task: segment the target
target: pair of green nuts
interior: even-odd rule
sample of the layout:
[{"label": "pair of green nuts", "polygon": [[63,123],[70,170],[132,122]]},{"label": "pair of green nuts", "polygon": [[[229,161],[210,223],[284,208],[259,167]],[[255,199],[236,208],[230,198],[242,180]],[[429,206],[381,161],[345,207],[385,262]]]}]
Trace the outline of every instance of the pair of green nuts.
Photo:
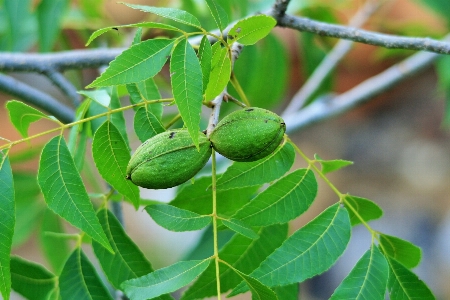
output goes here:
[{"label": "pair of green nuts", "polygon": [[186,129],[169,130],[152,137],[139,146],[131,158],[127,167],[126,178],[130,180],[135,184],[142,187],[152,189],[163,189],[176,186],[187,181],[200,171],[210,158],[213,148],[222,155],[233,161],[246,162],[255,161],[263,158],[272,153],[282,141],[286,128],[283,118],[272,112],[261,108],[251,107],[231,113],[222,119],[211,133],[209,139],[203,133],[199,131],[199,152]]}]

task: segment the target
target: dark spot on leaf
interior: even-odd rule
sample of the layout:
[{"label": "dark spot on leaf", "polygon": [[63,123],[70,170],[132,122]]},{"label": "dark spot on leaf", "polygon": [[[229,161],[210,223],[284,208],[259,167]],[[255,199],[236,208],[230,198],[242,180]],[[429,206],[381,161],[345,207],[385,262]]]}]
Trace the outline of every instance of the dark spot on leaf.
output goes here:
[{"label": "dark spot on leaf", "polygon": [[269,121],[267,119],[263,122],[267,123]]},{"label": "dark spot on leaf", "polygon": [[176,132],[171,132],[169,136],[169,139],[171,139],[175,136]]},{"label": "dark spot on leaf", "polygon": [[252,108],[249,109],[244,110],[247,112],[249,112],[255,110]]}]

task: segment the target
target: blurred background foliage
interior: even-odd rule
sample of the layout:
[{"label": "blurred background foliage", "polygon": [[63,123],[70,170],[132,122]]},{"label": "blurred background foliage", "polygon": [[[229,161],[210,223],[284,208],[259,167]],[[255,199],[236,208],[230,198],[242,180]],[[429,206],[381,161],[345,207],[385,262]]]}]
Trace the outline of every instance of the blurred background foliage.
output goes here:
[{"label": "blurred background foliage", "polygon": [[[341,158],[356,161],[354,166],[332,178],[342,189],[378,201],[388,214],[378,225],[387,233],[409,239],[424,248],[424,260],[418,271],[442,299],[450,297],[450,288],[446,280],[450,274],[449,245],[445,243],[450,233],[450,164],[448,128],[450,124],[450,56],[443,56],[436,63],[435,71],[429,71],[387,95],[379,97],[372,102],[346,116],[319,125],[296,134],[293,139],[311,156],[315,152],[326,158]],[[92,32],[102,27],[134,23],[146,20],[157,21],[158,17],[131,10],[111,0],[0,0],[0,52],[51,52],[85,48],[85,43]],[[334,45],[336,39],[276,28],[272,34],[254,46],[246,47],[235,66],[235,73],[243,89],[253,105],[281,112],[283,108]],[[41,233],[49,228],[55,232],[61,231],[59,225],[45,208],[36,180],[36,163],[43,143],[38,141],[30,147],[21,147],[11,155],[17,194],[17,219],[13,246],[22,256],[29,257],[30,237],[39,230],[39,240],[51,238]],[[380,10],[368,22],[365,29],[400,35],[440,38],[450,31],[450,0],[397,0],[385,2]],[[319,90],[308,100],[309,104],[319,96],[331,92],[343,92],[413,53],[407,50],[393,50],[357,44],[352,51],[336,70],[323,82]],[[170,237],[166,230],[149,233],[145,226],[129,224],[130,234],[139,243],[147,247],[147,254],[157,267],[171,263],[179,257],[192,256],[200,251],[195,246],[198,236],[186,236],[186,246],[175,250],[170,244],[179,241],[179,236]],[[347,0],[302,0],[290,2],[289,12],[330,23],[345,24],[365,1]],[[337,266],[325,274],[306,283],[305,293],[312,299],[325,299],[361,254],[350,251]],[[176,7],[190,12],[198,17],[206,29],[214,29],[215,25],[202,0],[135,0],[127,2],[147,5]],[[216,0],[225,8],[231,21],[266,10],[273,4],[274,0]],[[131,29],[122,28],[102,35],[88,48],[109,47],[129,47],[135,32]],[[69,251],[66,244],[56,241],[59,252],[42,249],[52,259],[37,258],[57,272]],[[97,72],[71,71],[66,74],[80,91],[95,78]],[[163,95],[168,93],[169,75],[166,69],[155,79]],[[175,34],[158,30],[151,30],[143,32],[143,39]],[[4,108],[1,112],[0,126],[3,135],[10,132]],[[312,208],[311,212],[293,225],[299,227],[322,208]],[[89,167],[83,169],[83,176],[94,183],[96,176]],[[322,206],[333,203],[330,194],[321,192]],[[354,239],[362,239],[353,243],[364,243],[364,239],[356,230]],[[0,95],[1,104],[10,99],[8,95]],[[398,220],[409,220],[403,228],[395,228],[402,223]],[[119,96],[126,93],[125,88],[119,86]],[[152,243],[153,239],[166,240],[166,247],[163,242]],[[157,198],[160,194],[150,194],[149,198]],[[51,90],[51,86],[43,86],[43,90]],[[230,85],[230,93],[238,96]],[[225,105],[222,112],[226,113],[229,106]],[[173,254],[173,258],[167,258],[167,253]],[[168,120],[174,116],[169,111]]]}]

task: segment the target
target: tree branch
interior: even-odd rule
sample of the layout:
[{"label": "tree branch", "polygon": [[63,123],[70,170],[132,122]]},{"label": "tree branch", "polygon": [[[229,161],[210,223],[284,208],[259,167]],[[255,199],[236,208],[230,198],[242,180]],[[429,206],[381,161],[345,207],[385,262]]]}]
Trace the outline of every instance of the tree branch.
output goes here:
[{"label": "tree branch", "polygon": [[[331,73],[342,59],[351,49],[354,42],[350,40],[345,40],[341,39],[326,56],[316,68],[306,82],[294,96],[282,114],[287,115],[292,113],[303,107],[306,102],[318,89],[327,76]],[[379,8],[380,4],[378,1],[369,0],[365,4],[354,16],[349,23],[350,26],[358,27],[362,26],[373,13]]]},{"label": "tree branch", "polygon": [[9,76],[0,73],[0,90],[4,91],[9,94],[23,99],[29,103],[45,110],[62,122],[67,123],[72,122],[75,116],[74,111],[70,108],[62,104],[57,100],[49,95],[40,91]]},{"label": "tree branch", "polygon": [[419,50],[433,52],[441,54],[450,54],[450,43],[429,38],[407,37],[386,34],[378,33],[346,26],[329,24],[324,22],[315,21],[308,18],[293,16],[286,14],[277,20],[279,26],[295,29],[301,31],[311,32],[319,35],[351,40],[357,42],[393,49],[398,49]]},{"label": "tree branch", "polygon": [[420,52],[416,54],[372,77],[346,92],[336,96],[329,95],[317,100],[296,113],[284,116],[288,132],[292,132],[343,113],[386,91],[397,84],[420,71],[431,65],[439,56],[438,54],[426,52]]},{"label": "tree branch", "polygon": [[81,101],[80,97],[81,98],[76,89],[71,82],[66,79],[62,74],[58,72],[53,69],[49,69],[45,71],[44,75],[45,75],[70,99],[74,107],[78,107]]}]

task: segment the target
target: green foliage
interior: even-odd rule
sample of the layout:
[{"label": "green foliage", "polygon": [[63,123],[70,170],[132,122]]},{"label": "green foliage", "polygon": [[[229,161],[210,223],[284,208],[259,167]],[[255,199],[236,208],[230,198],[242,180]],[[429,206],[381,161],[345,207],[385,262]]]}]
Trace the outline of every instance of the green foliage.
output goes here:
[{"label": "green foliage", "polygon": [[[12,289],[30,299],[113,299],[101,278],[109,281],[111,289],[121,290],[129,299],[173,299],[170,294],[190,284],[181,295],[181,300],[202,299],[231,291],[230,297],[249,290],[255,300],[298,300],[299,283],[327,271],[347,249],[353,225],[364,224],[372,238],[371,246],[334,292],[331,299],[383,299],[387,291],[392,299],[435,299],[431,291],[410,269],[419,265],[422,251],[410,242],[373,230],[368,222],[382,217],[383,210],[373,201],[339,192],[326,175],[353,163],[343,160],[309,159],[285,134],[280,145],[267,156],[256,161],[227,163],[225,159],[217,160],[215,151],[210,165],[203,169],[200,176],[182,184],[169,204],[141,198],[139,188],[126,178],[135,140],[145,141],[159,134],[171,140],[171,133],[183,131],[186,137],[181,147],[163,153],[167,158],[177,151],[183,154],[174,162],[169,159],[159,161],[159,166],[172,167],[166,173],[151,166],[150,162],[161,158],[159,145],[154,143],[149,153],[138,153],[137,165],[146,164],[152,168],[151,177],[165,183],[182,173],[200,146],[211,156],[211,141],[201,131],[206,128],[206,107],[230,112],[233,103],[220,103],[219,95],[228,96],[228,87],[235,97],[252,106],[275,107],[286,91],[288,58],[285,47],[271,32],[276,23],[272,17],[261,14],[236,20],[229,19],[248,15],[253,11],[246,1],[205,0],[205,2],[183,1],[182,9],[125,4],[131,8],[154,14],[169,20],[105,27],[94,32],[88,40],[87,45],[110,30],[126,27],[137,28],[132,46],[120,54],[99,77],[88,86],[95,89],[78,92],[86,98],[77,109],[75,121],[70,124],[54,123],[55,128],[35,136],[53,133],[59,134],[49,139],[41,151],[38,174],[12,172],[9,151],[17,143],[34,139],[28,136],[28,128],[40,119],[55,119],[19,101],[9,101],[6,105],[12,124],[25,139],[0,145],[0,293],[7,300]],[[119,215],[115,216],[106,206],[111,200],[118,207],[124,200],[136,209],[146,203],[145,210],[158,225],[172,231],[206,230],[186,259],[155,271],[143,252],[126,233]],[[37,8],[41,51],[51,51],[56,41],[67,1],[44,1]],[[333,204],[288,236],[288,223],[306,212],[315,200],[318,190],[317,178],[323,180],[337,194]],[[37,227],[43,254],[54,273],[35,263],[11,255],[11,248],[24,242]],[[326,53],[313,35],[302,34],[307,74],[311,73]],[[12,20],[9,30],[25,31],[18,15],[30,1],[6,1],[5,15]],[[81,243],[91,246],[102,270],[96,270],[82,250]],[[8,49],[22,49],[30,43],[19,37],[8,36]],[[438,67],[442,85],[447,91],[450,76],[445,61]],[[234,69],[233,42],[247,46]],[[169,39],[146,34],[146,28],[168,32]],[[319,9],[308,14],[318,13],[329,21],[335,20],[331,11]],[[101,17],[99,6],[91,5],[90,18],[97,20]],[[134,113],[133,127],[129,129],[123,111]],[[292,169],[296,158],[303,158],[307,167]],[[81,232],[69,235],[64,220]],[[57,15],[55,28],[47,26],[53,11]],[[202,23],[217,26],[219,30],[208,32]],[[125,106],[119,97],[128,95],[131,105]],[[63,134],[64,129],[71,129],[67,145]],[[269,1],[263,1],[254,6],[263,10]],[[328,80],[319,92],[327,91],[332,83]],[[169,69],[159,74],[170,58]],[[80,7],[89,7],[89,1],[81,1]],[[69,238],[77,241],[75,245],[68,243]],[[0,37],[0,47],[6,44]],[[193,152],[184,151],[188,146]]]},{"label": "green foliage", "polygon": [[3,214],[0,222],[0,229],[2,240],[0,243],[0,294],[8,300],[11,286],[10,263],[10,255],[14,231],[15,219],[14,190],[13,177],[8,158],[0,151],[0,189],[2,192],[0,195],[0,212]]}]

